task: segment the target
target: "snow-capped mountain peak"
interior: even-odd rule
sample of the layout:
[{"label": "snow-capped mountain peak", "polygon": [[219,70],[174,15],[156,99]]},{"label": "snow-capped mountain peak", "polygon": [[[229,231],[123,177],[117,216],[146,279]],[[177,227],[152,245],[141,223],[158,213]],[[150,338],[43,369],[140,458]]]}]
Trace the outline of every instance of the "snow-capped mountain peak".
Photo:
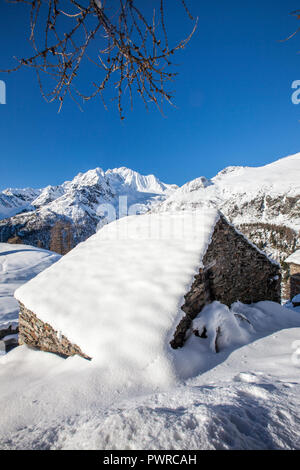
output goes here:
[{"label": "snow-capped mountain peak", "polygon": [[195,179],[190,182],[187,183],[181,188],[182,192],[187,193],[191,193],[191,192],[204,189],[213,184],[211,180],[203,176],[200,177]]},{"label": "snow-capped mountain peak", "polygon": [[72,181],[67,184],[66,182],[64,186],[75,186],[79,187],[88,186],[93,186],[99,184],[107,184],[105,177],[105,174],[102,168],[98,167],[94,169],[92,169],[84,173],[80,173],[77,175],[75,177]]},{"label": "snow-capped mountain peak", "polygon": [[239,172],[241,172],[247,168],[249,167],[239,166],[229,166],[218,172],[218,174],[211,180],[215,181],[221,178],[226,175],[232,175],[233,173],[236,174]]},{"label": "snow-capped mountain peak", "polygon": [[64,190],[63,186],[47,186],[47,187],[43,189],[38,197],[32,201],[32,206],[37,207],[39,207],[50,203],[64,194]]},{"label": "snow-capped mountain peak", "polygon": [[107,170],[105,174],[112,186],[116,189],[120,189],[120,185],[124,187],[129,188],[133,191],[137,191],[142,193],[157,194],[162,194],[169,190],[173,188],[173,190],[178,187],[175,185],[170,185],[163,183],[157,178],[153,175],[149,175],[145,176],[135,171],[125,167],[117,168],[111,170]]}]

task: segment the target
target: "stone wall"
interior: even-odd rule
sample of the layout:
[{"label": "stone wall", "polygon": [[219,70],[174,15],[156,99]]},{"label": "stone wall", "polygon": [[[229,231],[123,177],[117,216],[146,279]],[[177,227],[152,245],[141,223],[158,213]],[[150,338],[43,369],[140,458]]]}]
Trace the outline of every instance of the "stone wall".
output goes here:
[{"label": "stone wall", "polygon": [[290,274],[291,276],[295,274],[300,274],[300,265],[292,263],[290,263]]},{"label": "stone wall", "polygon": [[289,276],[290,274],[289,280],[290,294],[289,298],[292,300],[294,296],[300,294],[300,265],[292,263],[290,263],[289,266]]},{"label": "stone wall", "polygon": [[293,299],[296,295],[300,294],[300,274],[292,274],[290,278],[290,298]]},{"label": "stone wall", "polygon": [[187,331],[191,328],[192,322],[201,311],[205,305],[217,300],[229,306],[237,300],[247,304],[268,300],[280,303],[281,299],[281,275],[279,265],[273,263],[252,245],[228,223],[222,215],[215,228],[210,245],[203,260],[204,267],[196,276],[190,291],[185,297],[185,302],[182,309],[185,314],[177,327],[171,346],[176,349],[184,345]]},{"label": "stone wall", "polygon": [[90,360],[91,358],[82,352],[80,348],[76,344],[72,344],[65,336],[59,334],[48,324],[41,321],[34,313],[29,310],[20,302],[19,327],[19,344],[26,344],[30,346],[44,351],[51,352],[62,355],[64,357],[76,355],[76,354],[86,359]]}]

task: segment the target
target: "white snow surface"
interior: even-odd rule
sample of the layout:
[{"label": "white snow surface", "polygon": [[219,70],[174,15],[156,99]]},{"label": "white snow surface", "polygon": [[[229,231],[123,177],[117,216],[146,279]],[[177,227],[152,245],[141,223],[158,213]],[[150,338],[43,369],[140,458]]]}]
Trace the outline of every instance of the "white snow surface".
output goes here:
[{"label": "white snow surface", "polygon": [[219,217],[219,211],[209,209],[201,211],[166,214],[149,214],[124,218],[107,225],[85,242],[79,245],[54,265],[17,290],[14,296],[43,321],[47,322],[77,345],[96,362],[110,373],[117,382],[130,378],[139,382],[166,384],[176,381],[178,375],[187,373],[176,360],[176,355],[169,345],[177,325],[183,314],[180,308],[184,302],[183,296],[188,292],[196,274],[202,265],[202,258],[210,242],[215,224]]},{"label": "white snow surface", "polygon": [[297,250],[284,261],[287,263],[292,263],[300,265],[300,250]]},{"label": "white snow surface", "polygon": [[14,293],[16,289],[42,271],[50,266],[60,258],[58,254],[34,247],[20,244],[14,245],[15,244],[0,243],[0,329],[6,328],[10,325],[17,326],[19,309],[17,301],[14,297]]},{"label": "white snow surface", "polygon": [[[0,449],[102,449],[107,450],[126,449],[169,450],[204,449],[300,449],[300,418],[299,414],[300,396],[300,313],[285,308],[271,302],[262,302],[249,306],[237,304],[228,312],[231,317],[238,312],[252,322],[253,331],[247,339],[250,344],[225,346],[218,355],[210,350],[211,339],[190,338],[186,347],[189,358],[196,347],[190,342],[198,342],[199,371],[186,381],[179,381],[169,387],[151,387],[147,384],[135,384],[135,376],[123,386],[110,386],[99,364],[75,357],[65,360],[55,355],[32,350],[24,346],[18,347],[0,359]],[[205,321],[212,317],[212,322],[206,325],[211,332],[218,316],[222,317],[227,307],[217,303],[204,313]]]}]

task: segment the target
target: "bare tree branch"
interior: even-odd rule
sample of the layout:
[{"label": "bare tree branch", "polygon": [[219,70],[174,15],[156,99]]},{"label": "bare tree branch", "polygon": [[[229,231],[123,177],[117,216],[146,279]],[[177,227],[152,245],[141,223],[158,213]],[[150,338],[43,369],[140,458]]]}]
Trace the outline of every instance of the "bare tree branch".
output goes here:
[{"label": "bare tree branch", "polygon": [[[285,42],[291,39],[300,31],[300,27],[298,27],[293,33],[286,38],[282,40],[278,41],[281,42]],[[300,10],[297,10],[292,12],[291,11],[290,15],[294,16],[298,19],[300,19]]]},{"label": "bare tree branch", "polygon": [[[42,96],[49,102],[58,101],[60,110],[68,93],[76,101],[76,96],[87,101],[99,95],[105,105],[103,92],[109,85],[115,89],[115,97],[121,119],[124,119],[123,104],[123,96],[127,91],[132,107],[134,91],[138,92],[147,108],[148,103],[154,103],[160,110],[164,100],[171,103],[172,93],[166,89],[167,84],[174,79],[176,74],[172,68],[171,57],[178,51],[184,49],[196,30],[198,20],[194,20],[184,0],[173,0],[184,7],[185,12],[194,24],[190,35],[173,47],[170,47],[166,28],[164,0],[160,0],[159,12],[154,11],[151,22],[147,20],[141,9],[137,7],[136,0],[16,0],[12,3],[27,3],[30,7],[30,40],[35,53],[29,58],[15,59],[19,62],[16,67],[4,72],[12,72],[26,66],[35,69]],[[85,58],[102,70],[101,81],[91,80],[92,90],[88,95],[79,90],[75,80]],[[96,58],[89,56],[92,49],[97,50]],[[50,77],[53,81],[53,86],[48,89]],[[47,80],[42,80],[42,74],[46,75]]]}]

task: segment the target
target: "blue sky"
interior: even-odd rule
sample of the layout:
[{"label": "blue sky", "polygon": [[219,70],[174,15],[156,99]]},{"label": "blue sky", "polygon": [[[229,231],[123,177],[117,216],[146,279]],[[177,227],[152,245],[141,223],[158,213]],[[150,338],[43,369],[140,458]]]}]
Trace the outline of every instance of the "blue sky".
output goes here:
[{"label": "blue sky", "polygon": [[[228,165],[263,165],[280,157],[300,151],[300,107],[291,103],[292,81],[300,79],[300,35],[289,42],[281,43],[277,41],[287,36],[298,26],[295,18],[289,16],[290,12],[300,7],[297,1],[268,0],[257,2],[249,1],[217,0],[211,2],[188,0],[193,14],[200,17],[198,29],[187,49],[176,56],[179,74],[174,83],[176,108],[166,106],[164,118],[153,108],[148,112],[136,98],[133,112],[128,108],[125,121],[121,123],[112,103],[106,112],[99,99],[84,104],[84,113],[71,100],[66,102],[60,114],[57,113],[57,104],[46,104],[41,96],[33,71],[25,70],[9,75],[0,73],[0,80],[5,80],[7,88],[7,105],[0,105],[1,139],[0,175],[0,189],[7,187],[40,187],[50,184],[58,184],[82,171],[99,166],[105,169],[126,166],[145,174],[153,173],[165,182],[182,184],[201,175],[211,177]],[[30,55],[31,50],[25,39],[28,35],[28,9],[16,4],[7,4],[2,0],[0,22],[1,49],[0,54],[0,69],[13,65],[12,57]],[[180,7],[175,8],[175,0],[167,0],[168,27],[171,40],[185,35],[192,26]],[[89,82],[95,69],[86,68],[80,80]]]}]

